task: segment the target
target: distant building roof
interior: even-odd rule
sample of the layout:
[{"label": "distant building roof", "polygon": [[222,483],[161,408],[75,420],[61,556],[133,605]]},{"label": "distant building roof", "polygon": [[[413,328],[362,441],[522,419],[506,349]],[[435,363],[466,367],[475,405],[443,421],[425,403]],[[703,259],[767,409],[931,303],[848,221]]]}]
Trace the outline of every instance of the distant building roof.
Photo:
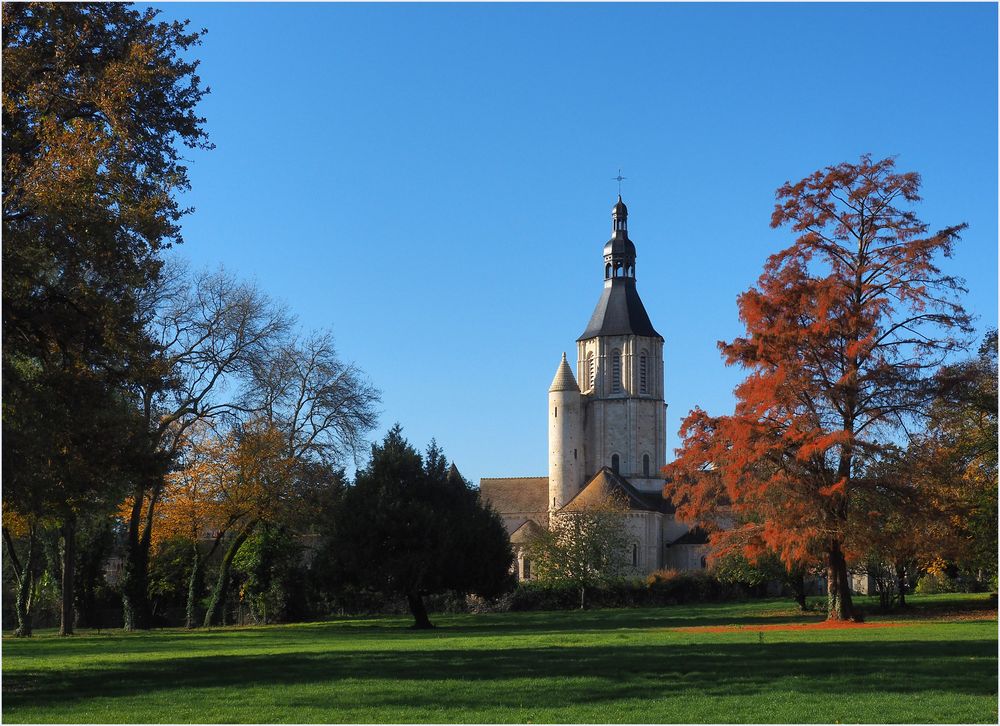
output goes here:
[{"label": "distant building roof", "polygon": [[500,514],[509,535],[517,530],[526,520],[530,519],[547,526],[548,518],[547,500],[548,496],[548,477],[510,477],[506,478],[482,478],[479,485],[481,498],[490,504],[496,512]]},{"label": "distant building roof", "polygon": [[599,336],[618,335],[634,335],[663,338],[653,327],[637,291],[635,279],[628,277],[617,277],[605,281],[605,287],[584,333],[579,337],[578,342]]}]

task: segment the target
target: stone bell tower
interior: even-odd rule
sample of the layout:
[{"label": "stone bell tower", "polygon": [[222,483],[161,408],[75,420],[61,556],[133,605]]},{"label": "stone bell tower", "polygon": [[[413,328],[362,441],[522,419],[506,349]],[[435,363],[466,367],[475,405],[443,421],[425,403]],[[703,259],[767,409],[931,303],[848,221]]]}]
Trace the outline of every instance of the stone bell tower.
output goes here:
[{"label": "stone bell tower", "polygon": [[652,326],[636,288],[636,249],[628,234],[628,211],[620,196],[612,210],[612,236],[603,249],[603,290],[586,330],[577,340],[577,378],[583,398],[584,475],[588,478],[605,466],[621,474],[640,490],[659,491],[663,484],[658,471],[665,464],[666,432],[666,407],[664,397],[663,338]]}]

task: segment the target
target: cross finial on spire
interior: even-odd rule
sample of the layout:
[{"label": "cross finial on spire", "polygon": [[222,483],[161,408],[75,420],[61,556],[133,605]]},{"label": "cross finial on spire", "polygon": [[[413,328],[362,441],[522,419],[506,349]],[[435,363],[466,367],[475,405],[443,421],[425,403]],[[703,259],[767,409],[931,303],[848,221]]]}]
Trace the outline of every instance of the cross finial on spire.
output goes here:
[{"label": "cross finial on spire", "polygon": [[622,175],[622,170],[620,167],[618,171],[618,176],[614,178],[618,183],[618,192],[619,198],[621,195],[621,182],[627,178]]}]

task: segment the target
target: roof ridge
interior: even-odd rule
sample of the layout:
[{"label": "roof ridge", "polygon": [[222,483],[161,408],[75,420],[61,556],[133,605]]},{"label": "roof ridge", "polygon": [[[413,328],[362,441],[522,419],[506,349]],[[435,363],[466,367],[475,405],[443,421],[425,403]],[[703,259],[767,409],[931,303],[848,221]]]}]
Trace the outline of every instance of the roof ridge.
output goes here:
[{"label": "roof ridge", "polygon": [[480,480],[502,480],[525,479],[534,479],[549,478],[546,474],[545,476],[530,476],[508,477],[481,477]]}]

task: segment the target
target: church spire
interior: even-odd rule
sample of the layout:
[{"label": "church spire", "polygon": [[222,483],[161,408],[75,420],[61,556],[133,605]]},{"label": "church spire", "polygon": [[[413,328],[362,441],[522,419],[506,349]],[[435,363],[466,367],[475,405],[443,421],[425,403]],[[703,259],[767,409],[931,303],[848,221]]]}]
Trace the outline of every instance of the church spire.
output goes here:
[{"label": "church spire", "polygon": [[628,211],[619,193],[617,201],[612,210],[612,236],[604,248],[605,280],[616,278],[635,278],[635,261],[636,255],[635,246],[629,238],[627,225]]},{"label": "church spire", "polygon": [[587,340],[598,336],[621,335],[635,335],[661,338],[651,324],[636,289],[635,267],[636,253],[635,246],[628,236],[627,222],[628,210],[620,195],[612,210],[612,236],[603,249],[605,279],[603,291],[586,330],[578,341]]}]

